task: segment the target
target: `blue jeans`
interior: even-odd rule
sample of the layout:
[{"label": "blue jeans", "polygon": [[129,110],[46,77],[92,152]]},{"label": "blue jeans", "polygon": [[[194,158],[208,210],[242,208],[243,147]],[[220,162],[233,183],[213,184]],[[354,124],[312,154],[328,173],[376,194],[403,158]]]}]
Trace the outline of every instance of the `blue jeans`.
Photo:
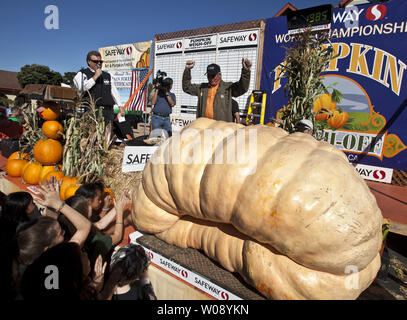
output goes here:
[{"label": "blue jeans", "polygon": [[152,126],[152,130],[159,129],[161,129],[166,130],[170,138],[172,135],[172,130],[171,126],[170,117],[164,117],[157,115],[154,114],[153,113],[151,122]]}]

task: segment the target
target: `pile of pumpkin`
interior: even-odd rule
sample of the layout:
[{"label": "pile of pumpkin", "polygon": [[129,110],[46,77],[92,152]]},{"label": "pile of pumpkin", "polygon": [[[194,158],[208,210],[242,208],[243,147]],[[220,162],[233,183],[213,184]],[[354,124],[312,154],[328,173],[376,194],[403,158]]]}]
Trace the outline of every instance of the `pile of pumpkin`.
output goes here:
[{"label": "pile of pumpkin", "polygon": [[[342,111],[336,109],[336,102],[332,101],[332,94],[322,93],[314,102],[314,113],[316,113],[315,120],[327,120],[328,125],[333,128],[337,129],[343,127],[347,122],[349,118],[349,113]],[[318,113],[323,108],[328,110],[332,114],[326,113],[321,113],[323,112]]]},{"label": "pile of pumpkin", "polygon": [[63,201],[73,195],[80,186],[77,177],[73,177],[65,176],[62,170],[62,165],[59,164],[62,159],[63,147],[59,140],[63,135],[63,126],[57,120],[60,113],[60,106],[55,103],[44,103],[43,108],[39,116],[45,120],[42,126],[42,131],[47,138],[39,140],[34,146],[33,151],[34,159],[30,159],[29,154],[17,151],[9,156],[6,166],[6,171],[9,176],[16,177],[22,177],[22,183],[35,185],[39,183],[43,183],[45,179],[49,180],[53,175],[58,181],[62,181],[60,189],[60,196]]}]

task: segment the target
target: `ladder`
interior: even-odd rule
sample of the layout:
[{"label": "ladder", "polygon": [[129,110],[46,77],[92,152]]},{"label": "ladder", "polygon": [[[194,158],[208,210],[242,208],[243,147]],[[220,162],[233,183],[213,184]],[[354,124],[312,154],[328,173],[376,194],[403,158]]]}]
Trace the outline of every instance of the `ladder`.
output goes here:
[{"label": "ladder", "polygon": [[263,124],[264,124],[265,109],[266,103],[266,98],[267,94],[265,92],[258,90],[253,90],[251,94],[250,101],[245,123],[246,125]]}]

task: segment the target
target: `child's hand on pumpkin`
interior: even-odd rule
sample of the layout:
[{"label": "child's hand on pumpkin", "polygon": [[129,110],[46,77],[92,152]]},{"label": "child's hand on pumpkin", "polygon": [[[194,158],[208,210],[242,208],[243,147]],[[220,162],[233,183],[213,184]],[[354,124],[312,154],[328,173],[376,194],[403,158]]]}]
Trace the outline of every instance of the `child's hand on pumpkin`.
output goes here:
[{"label": "child's hand on pumpkin", "polygon": [[34,198],[34,201],[38,204],[43,206],[52,208],[56,209],[56,210],[60,208],[63,202],[62,201],[60,197],[59,190],[59,183],[53,175],[50,180],[44,179],[44,183],[40,183],[41,188],[38,189],[38,190],[40,194],[40,198]]}]

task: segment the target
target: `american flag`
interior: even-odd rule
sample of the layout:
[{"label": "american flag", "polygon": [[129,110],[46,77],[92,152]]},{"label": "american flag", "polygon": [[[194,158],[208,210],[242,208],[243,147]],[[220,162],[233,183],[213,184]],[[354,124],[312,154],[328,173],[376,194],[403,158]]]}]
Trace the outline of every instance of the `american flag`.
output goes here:
[{"label": "american flag", "polygon": [[[140,89],[133,99],[129,104],[127,108],[127,110],[136,111],[144,111],[146,110],[147,100],[147,80],[141,89]],[[147,75],[149,71],[148,69],[139,69],[137,70],[133,70],[132,73],[132,78],[130,95],[130,97],[133,93],[138,87]]]}]

